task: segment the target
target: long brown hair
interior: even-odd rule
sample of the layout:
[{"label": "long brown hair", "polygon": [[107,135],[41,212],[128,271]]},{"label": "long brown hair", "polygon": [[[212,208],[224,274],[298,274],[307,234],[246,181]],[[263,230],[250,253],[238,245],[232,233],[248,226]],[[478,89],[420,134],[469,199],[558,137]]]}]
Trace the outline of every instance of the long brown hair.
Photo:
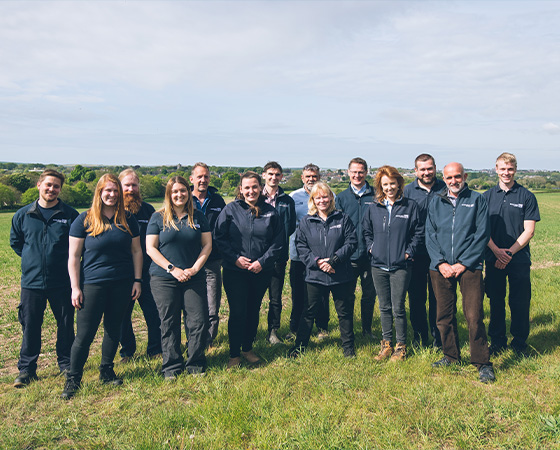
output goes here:
[{"label": "long brown hair", "polygon": [[376,194],[376,198],[380,203],[385,199],[385,195],[383,191],[382,186],[381,180],[383,176],[390,178],[396,178],[398,185],[398,190],[396,198],[400,198],[403,194],[404,190],[404,179],[396,168],[388,165],[386,165],[379,168],[376,174],[374,182]]},{"label": "long brown hair", "polygon": [[256,179],[258,183],[261,187],[261,193],[259,197],[255,206],[250,205],[247,203],[251,210],[251,213],[255,215],[255,217],[259,217],[262,209],[258,205],[264,201],[264,197],[262,194],[262,180],[260,176],[256,172],[252,171],[247,171],[242,174],[240,179],[239,184],[236,190],[236,198],[245,202],[245,198],[241,191],[242,181],[245,179]]},{"label": "long brown hair", "polygon": [[191,189],[187,180],[181,176],[174,176],[169,179],[166,186],[163,207],[157,212],[162,214],[164,231],[167,228],[173,228],[178,231],[179,229],[174,220],[174,211],[172,199],[172,193],[173,185],[177,183],[184,185],[187,189],[187,201],[184,209],[187,213],[189,226],[194,229],[195,227],[193,216],[194,214],[194,209]]},{"label": "long brown hair", "polygon": [[114,174],[108,173],[102,175],[97,184],[95,190],[92,205],[88,211],[83,225],[87,226],[86,231],[93,237],[97,236],[110,229],[111,225],[106,217],[102,214],[103,204],[101,193],[108,183],[113,183],[117,186],[118,194],[118,198],[115,206],[114,225],[122,231],[126,231],[130,234],[132,234],[126,218],[126,213],[124,208],[123,193],[122,187],[119,180]]}]

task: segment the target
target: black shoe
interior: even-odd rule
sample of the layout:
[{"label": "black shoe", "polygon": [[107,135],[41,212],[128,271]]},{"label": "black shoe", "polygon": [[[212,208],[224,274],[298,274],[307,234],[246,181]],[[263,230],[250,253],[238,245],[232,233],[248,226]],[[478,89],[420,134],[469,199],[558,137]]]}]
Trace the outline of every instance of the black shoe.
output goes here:
[{"label": "black shoe", "polygon": [[530,356],[526,346],[523,348],[522,348],[515,346],[512,345],[511,347],[515,354],[518,358],[527,358]]},{"label": "black shoe", "polygon": [[456,364],[456,362],[453,362],[450,360],[445,356],[444,357],[437,361],[433,363],[432,362],[432,367],[435,368],[437,368],[448,367],[454,364]]},{"label": "black shoe", "polygon": [[505,344],[496,344],[492,343],[489,347],[489,352],[490,356],[495,356],[507,350],[507,345]]},{"label": "black shoe", "polygon": [[112,367],[108,368],[106,368],[100,369],[100,373],[99,377],[100,381],[104,384],[111,384],[115,386],[118,386],[123,384],[123,380],[116,375]]},{"label": "black shoe", "polygon": [[363,330],[362,333],[362,335],[366,338],[370,339],[374,341],[377,341],[378,339],[376,335],[370,330],[369,331]]},{"label": "black shoe", "polygon": [[30,384],[32,380],[33,381],[36,381],[38,378],[35,372],[20,371],[19,375],[16,378],[14,382],[14,387],[17,388],[22,388]]},{"label": "black shoe", "polygon": [[346,350],[345,348],[343,353],[345,358],[349,358],[349,359],[357,357],[356,356],[356,354],[354,348],[347,348]]},{"label": "black shoe", "polygon": [[71,399],[76,393],[80,387],[82,382],[78,379],[73,377],[68,377],[66,381],[64,389],[61,395],[61,399],[67,400]]},{"label": "black shoe", "polygon": [[285,341],[295,341],[297,334],[297,332],[291,331],[289,332],[288,332],[284,338]]},{"label": "black shoe", "polygon": [[496,380],[492,365],[484,365],[480,367],[479,372],[479,378],[482,383],[492,383]]},{"label": "black shoe", "polygon": [[300,346],[296,347],[292,347],[288,352],[288,355],[286,355],[290,358],[296,358],[300,357],[303,353],[304,352],[304,348]]}]

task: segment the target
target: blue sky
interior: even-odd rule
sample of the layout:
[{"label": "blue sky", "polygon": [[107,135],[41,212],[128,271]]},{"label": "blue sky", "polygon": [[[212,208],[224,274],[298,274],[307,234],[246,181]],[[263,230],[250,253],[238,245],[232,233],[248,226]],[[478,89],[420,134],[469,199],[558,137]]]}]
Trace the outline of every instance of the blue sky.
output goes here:
[{"label": "blue sky", "polygon": [[472,169],[493,167],[496,155],[506,150],[517,154],[520,168],[560,169],[560,1],[224,1],[0,1],[0,161],[100,164],[190,164],[201,160],[213,165],[261,165],[273,159],[290,168],[313,162],[323,167],[344,167],[353,156],[363,156],[372,167],[387,164],[410,168],[417,153],[433,153],[439,166],[456,159]]}]

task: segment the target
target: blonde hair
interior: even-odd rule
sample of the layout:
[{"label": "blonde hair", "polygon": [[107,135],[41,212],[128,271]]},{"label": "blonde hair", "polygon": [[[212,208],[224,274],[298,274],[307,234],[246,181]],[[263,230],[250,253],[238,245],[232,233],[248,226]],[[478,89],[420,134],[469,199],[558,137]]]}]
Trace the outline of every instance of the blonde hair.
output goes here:
[{"label": "blonde hair", "polygon": [[164,230],[167,228],[173,228],[178,231],[179,229],[174,220],[174,212],[172,198],[172,193],[173,185],[177,183],[184,185],[187,189],[187,202],[184,209],[187,213],[188,219],[187,221],[189,226],[194,229],[195,227],[193,216],[194,214],[194,209],[192,195],[189,183],[183,176],[174,176],[168,180],[165,191],[165,194],[163,206],[158,212],[163,216],[163,226]]},{"label": "blonde hair", "polygon": [[308,202],[308,215],[314,215],[318,213],[318,209],[317,208],[314,200],[314,196],[318,193],[327,194],[330,199],[330,203],[329,207],[326,212],[328,216],[335,208],[334,198],[334,194],[330,187],[326,183],[318,181],[311,189],[310,196]]},{"label": "blonde hair", "polygon": [[381,181],[383,176],[396,179],[398,184],[398,189],[396,199],[400,198],[403,194],[404,188],[404,179],[397,169],[391,166],[386,165],[379,168],[376,174],[374,182],[376,194],[376,198],[380,203],[385,199],[385,195],[382,188],[382,183]]},{"label": "blonde hair", "polygon": [[114,223],[116,227],[122,231],[126,231],[130,234],[132,234],[127,221],[124,206],[122,187],[119,180],[114,174],[108,173],[102,175],[97,184],[95,190],[92,205],[88,211],[83,224],[87,227],[85,231],[94,237],[99,235],[110,229],[111,225],[107,218],[101,213],[104,205],[101,197],[101,193],[108,183],[113,183],[117,186],[118,194],[117,203],[115,207]]},{"label": "blonde hair", "polygon": [[118,179],[122,181],[126,176],[133,175],[139,183],[139,177],[135,170],[131,168],[127,168],[120,172]]},{"label": "blonde hair", "polygon": [[496,160],[497,165],[498,161],[502,161],[506,163],[510,163],[511,164],[517,169],[517,161],[516,156],[512,154],[507,152],[503,152],[505,153],[500,154]]}]

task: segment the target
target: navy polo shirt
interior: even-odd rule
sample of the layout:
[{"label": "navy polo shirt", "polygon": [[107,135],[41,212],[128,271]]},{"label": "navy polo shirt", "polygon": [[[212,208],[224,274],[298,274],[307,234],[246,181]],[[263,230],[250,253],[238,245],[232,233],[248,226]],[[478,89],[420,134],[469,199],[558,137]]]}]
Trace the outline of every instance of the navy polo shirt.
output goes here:
[{"label": "navy polo shirt", "polygon": [[[153,214],[148,225],[147,231],[147,235],[158,235],[159,241],[158,251],[171,263],[182,270],[193,266],[198,258],[202,249],[201,240],[201,234],[205,232],[210,232],[210,227],[204,213],[196,209],[193,212],[193,221],[196,228],[191,228],[188,222],[188,216],[186,215],[180,220],[175,217],[174,220],[179,230],[172,227],[163,228],[163,217],[161,213],[157,212]],[[154,262],[152,262],[150,269],[150,275],[171,279],[175,279],[173,276]],[[201,270],[196,276],[205,276]]]},{"label": "navy polo shirt", "polygon": [[[491,238],[498,248],[510,248],[524,231],[524,221],[529,220],[540,221],[540,216],[537,201],[534,194],[516,182],[514,184],[509,191],[505,191],[500,188],[499,184],[485,192],[483,194],[487,201],[491,227]],[[511,263],[531,263],[529,245],[527,245],[513,256]],[[496,260],[495,256],[491,250],[487,247],[486,252],[486,261],[493,264]]]},{"label": "navy polo shirt", "polygon": [[120,229],[114,223],[114,218],[109,219],[110,229],[94,237],[87,232],[84,223],[87,211],[80,214],[71,226],[69,236],[85,239],[82,256],[83,274],[83,284],[93,284],[134,278],[134,269],[131,249],[132,239],[139,236],[139,227],[135,218],[127,213],[127,220],[131,233],[124,228]]},{"label": "navy polo shirt", "polygon": [[152,215],[155,211],[154,207],[148,203],[142,202],[140,210],[135,214],[133,215],[137,221],[139,226],[141,245],[143,253],[143,277],[148,274],[149,268],[151,263],[151,259],[147,256],[145,243],[145,239],[147,227],[150,219]]}]

